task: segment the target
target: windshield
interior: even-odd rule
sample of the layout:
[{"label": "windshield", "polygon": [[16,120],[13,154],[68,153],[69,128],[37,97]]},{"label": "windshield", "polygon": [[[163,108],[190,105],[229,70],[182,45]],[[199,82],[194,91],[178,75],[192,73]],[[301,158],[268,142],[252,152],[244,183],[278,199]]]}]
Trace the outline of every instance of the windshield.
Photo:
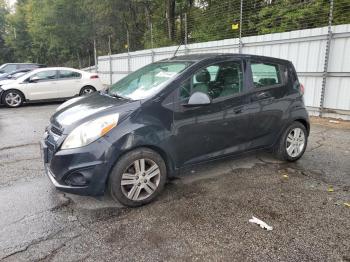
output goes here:
[{"label": "windshield", "polygon": [[163,88],[173,79],[191,64],[188,62],[160,62],[148,65],[130,74],[121,80],[112,85],[109,91],[110,94],[119,96],[127,98],[133,100],[138,100],[147,98],[152,96],[159,92]]}]

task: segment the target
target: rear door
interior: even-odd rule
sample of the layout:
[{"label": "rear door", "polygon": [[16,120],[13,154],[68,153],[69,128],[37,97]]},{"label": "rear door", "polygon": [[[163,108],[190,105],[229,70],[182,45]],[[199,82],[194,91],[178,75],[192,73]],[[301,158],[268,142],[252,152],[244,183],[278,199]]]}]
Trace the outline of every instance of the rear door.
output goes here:
[{"label": "rear door", "polygon": [[249,104],[247,108],[250,117],[249,128],[249,138],[251,141],[251,148],[270,146],[276,139],[283,125],[282,121],[284,115],[287,111],[291,102],[286,96],[288,89],[288,78],[287,67],[282,63],[277,60],[253,59],[248,64],[248,69],[250,76],[251,74],[250,81]]},{"label": "rear door", "polygon": [[[176,162],[178,166],[199,162],[209,159],[227,155],[244,150],[247,142],[248,117],[246,117],[245,106],[247,102],[247,98],[244,87],[244,72],[242,61],[238,60],[215,63],[205,67],[199,70],[181,85],[179,89],[178,99],[175,103],[174,112],[174,142],[175,154],[178,158]],[[212,104],[194,107],[186,107],[190,95],[195,92],[202,92],[208,94],[212,99]]]},{"label": "rear door", "polygon": [[57,70],[44,70],[46,71],[42,71],[30,76],[26,81],[25,87],[26,89],[26,98],[30,100],[36,100],[55,99],[59,97],[57,87]]},{"label": "rear door", "polygon": [[81,77],[82,79],[82,75],[81,73],[70,70],[59,70],[58,73],[58,92],[60,97],[65,98],[72,97],[79,94],[80,91],[83,86],[82,87],[82,82]]}]

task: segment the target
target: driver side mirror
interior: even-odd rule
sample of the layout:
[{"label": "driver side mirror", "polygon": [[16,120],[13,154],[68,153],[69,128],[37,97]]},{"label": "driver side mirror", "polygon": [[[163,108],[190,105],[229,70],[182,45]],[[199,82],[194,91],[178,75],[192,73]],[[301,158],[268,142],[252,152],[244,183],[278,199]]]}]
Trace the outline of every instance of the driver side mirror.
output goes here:
[{"label": "driver side mirror", "polygon": [[39,81],[41,79],[39,77],[35,76],[31,78],[30,78],[28,82],[31,83],[35,83]]},{"label": "driver side mirror", "polygon": [[188,103],[184,106],[198,106],[207,105],[211,104],[211,100],[207,93],[199,92],[194,92],[190,97]]}]

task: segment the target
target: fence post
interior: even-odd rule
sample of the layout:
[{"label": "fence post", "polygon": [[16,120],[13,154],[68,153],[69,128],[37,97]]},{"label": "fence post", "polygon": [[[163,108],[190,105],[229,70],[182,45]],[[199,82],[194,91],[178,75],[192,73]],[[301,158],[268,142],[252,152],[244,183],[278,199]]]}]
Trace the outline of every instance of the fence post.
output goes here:
[{"label": "fence post", "polygon": [[243,12],[243,0],[241,0],[240,3],[240,16],[239,31],[239,52],[241,55],[242,51],[242,45],[243,47],[242,38],[242,28]]},{"label": "fence post", "polygon": [[330,0],[329,18],[328,25],[328,32],[327,37],[326,48],[324,66],[322,84],[321,95],[319,112],[319,116],[322,117],[324,109],[324,104],[326,87],[328,72],[328,67],[330,52],[330,47],[332,39],[332,30],[333,10],[333,0]]},{"label": "fence post", "polygon": [[152,49],[151,51],[151,59],[152,63],[155,62],[155,53]]}]

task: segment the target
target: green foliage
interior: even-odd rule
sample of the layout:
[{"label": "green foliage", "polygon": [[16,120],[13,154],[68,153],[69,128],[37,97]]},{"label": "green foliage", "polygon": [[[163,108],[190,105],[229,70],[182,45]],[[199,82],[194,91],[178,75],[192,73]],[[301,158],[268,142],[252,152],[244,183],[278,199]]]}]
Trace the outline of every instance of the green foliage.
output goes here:
[{"label": "green foliage", "polygon": [[[0,63],[9,62],[37,62],[52,65],[63,65],[77,67],[85,67],[93,64],[94,42],[97,42],[97,55],[107,55],[110,49],[112,53],[127,52],[127,45],[131,51],[149,48],[176,45],[184,41],[186,22],[189,43],[239,37],[239,30],[232,30],[231,25],[239,22],[240,16],[240,0],[85,0],[17,0],[14,12],[9,12],[4,0],[0,0]],[[244,0],[243,13],[242,36],[288,31],[328,25],[329,0]],[[341,24],[350,23],[350,5],[349,0],[334,0],[334,24]]]},{"label": "green foliage", "polygon": [[6,28],[6,16],[8,15],[8,11],[6,6],[4,0],[0,0],[0,64],[4,63],[8,61],[12,60],[12,54],[11,49],[7,46],[5,42]]}]

